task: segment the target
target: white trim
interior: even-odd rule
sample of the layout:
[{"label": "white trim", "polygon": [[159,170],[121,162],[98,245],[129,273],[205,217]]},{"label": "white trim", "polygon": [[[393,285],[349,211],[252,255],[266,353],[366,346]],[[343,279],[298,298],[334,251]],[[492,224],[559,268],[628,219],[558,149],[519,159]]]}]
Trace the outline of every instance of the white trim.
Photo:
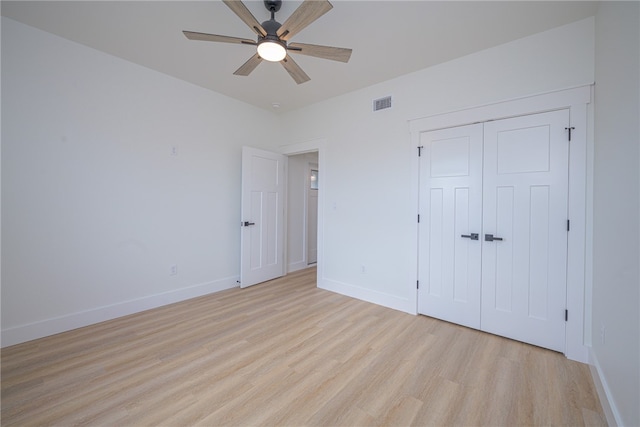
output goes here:
[{"label": "white trim", "polygon": [[319,139],[310,140],[305,142],[297,143],[286,145],[280,147],[280,152],[285,155],[295,155],[324,150],[326,147],[326,138],[317,138]]},{"label": "white trim", "polygon": [[[593,219],[594,206],[593,201],[594,167],[594,153],[595,149],[594,132],[594,107],[592,103],[587,106],[587,121],[588,125],[587,132],[586,175],[586,214],[585,218],[586,224],[585,259],[585,266],[590,266],[585,271],[585,317],[584,344],[589,347],[593,345],[592,340],[593,328],[591,317],[593,302]],[[591,96],[594,100],[594,88],[592,85],[591,90]]]},{"label": "white trim", "polygon": [[[418,213],[419,195],[419,164],[415,150],[419,143],[420,133],[440,129],[561,109],[570,109],[570,125],[574,127],[570,147],[569,170],[569,218],[571,222],[568,245],[567,298],[567,308],[570,312],[566,327],[566,339],[565,354],[567,358],[586,363],[588,358],[588,348],[584,343],[585,322],[590,321],[590,313],[585,313],[585,263],[587,239],[587,192],[592,190],[586,186],[590,179],[586,174],[592,170],[587,168],[587,134],[589,130],[587,105],[591,102],[591,85],[532,96],[446,113],[409,121],[413,158],[411,162],[411,172],[413,205]],[[417,269],[418,264],[417,241],[418,232],[416,223],[416,249],[411,248],[413,258]],[[417,290],[414,307],[417,314]]]},{"label": "white trim", "polygon": [[315,248],[316,260],[312,263],[309,262],[309,219],[310,213],[309,206],[309,202],[311,195],[311,191],[316,191],[316,199],[318,195],[318,189],[311,190],[311,174],[312,170],[319,171],[319,161],[307,161],[306,164],[305,185],[304,198],[304,231],[303,246],[304,260],[307,266],[313,264],[317,264],[317,255],[318,251],[317,246],[317,235],[318,229],[317,225],[318,215],[318,200],[316,200],[316,250]]},{"label": "white trim", "polygon": [[410,314],[415,315],[412,301],[385,293],[341,282],[328,279],[324,279],[318,282],[318,287],[322,289],[334,292],[347,296],[389,308],[405,312]]},{"label": "white trim", "polygon": [[[566,340],[565,355],[570,359],[586,363],[588,359],[588,348],[585,344],[584,336],[586,319],[585,306],[587,222],[586,214],[587,202],[587,134],[588,130],[587,117],[587,103],[570,105],[570,125],[575,128],[572,133],[569,156],[569,188],[568,213],[571,227],[568,236],[567,271],[567,306],[569,318],[566,324]],[[590,324],[590,312],[588,321]]]},{"label": "white trim", "polygon": [[79,312],[9,328],[2,330],[2,347],[13,345],[83,327],[155,308],[233,288],[238,287],[239,276],[234,276],[153,295]]},{"label": "white trim", "polygon": [[457,126],[538,113],[560,109],[569,108],[575,105],[591,103],[591,85],[562,90],[556,91],[488,104],[439,114],[427,117],[409,120],[411,132],[420,131],[428,131]]},{"label": "white trim", "polygon": [[591,373],[602,408],[606,418],[607,424],[612,427],[623,425],[620,414],[613,400],[610,389],[601,370],[600,366],[595,353],[592,348],[589,348],[589,365]]}]

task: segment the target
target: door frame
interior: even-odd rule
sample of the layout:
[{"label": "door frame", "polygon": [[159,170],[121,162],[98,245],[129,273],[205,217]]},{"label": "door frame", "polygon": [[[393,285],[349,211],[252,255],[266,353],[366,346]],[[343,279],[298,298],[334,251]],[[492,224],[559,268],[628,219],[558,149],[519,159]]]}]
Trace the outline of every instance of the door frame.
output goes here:
[{"label": "door frame", "polygon": [[[587,190],[591,191],[591,186],[587,187],[589,167],[589,138],[592,134],[588,117],[592,113],[588,106],[591,102],[592,94],[592,84],[568,89],[562,90],[505,101],[409,120],[411,151],[411,185],[412,203],[419,214],[419,161],[416,148],[420,145],[420,133],[435,130],[562,109],[569,109],[570,124],[572,128],[569,156],[569,192],[568,215],[572,226],[568,236],[567,275],[567,301],[568,317],[566,328],[565,354],[567,358],[585,363],[588,363],[588,347],[585,342],[591,317],[590,308],[586,308],[587,296],[586,288],[590,277],[586,271],[587,246],[591,244],[586,238],[592,234],[590,230],[591,218],[587,216]],[[415,244],[410,255],[414,261],[417,281],[418,263],[418,227],[416,223]],[[413,296],[416,315],[418,293],[417,289]]]},{"label": "door frame", "polygon": [[[317,272],[316,276],[317,280],[317,287],[322,287],[324,262],[324,249],[324,197],[325,197],[327,181],[325,172],[323,172],[322,189],[318,190],[318,220],[317,228],[317,263],[316,261]],[[318,152],[318,167],[326,170],[326,148],[327,144],[325,138],[322,138],[283,146],[279,147],[279,153],[289,156],[314,152]],[[285,227],[285,257],[289,256],[287,244],[288,240],[287,231],[287,227]],[[285,189],[285,203],[288,203],[288,189]],[[288,220],[287,211],[285,207],[285,225]],[[288,265],[285,265],[285,275],[288,271]]]},{"label": "door frame", "polygon": [[311,173],[314,169],[319,175],[319,159],[318,162],[306,162],[306,168],[305,193],[305,245],[304,250],[305,256],[305,260],[307,267],[310,265],[310,243],[309,235],[311,230],[309,224],[310,215],[312,211],[309,207],[310,198],[314,190],[316,195],[315,224],[316,222],[316,243],[315,247],[316,259],[312,264],[317,265],[317,254],[318,250],[317,246],[318,220],[319,202],[318,198],[319,194],[319,189],[311,189]]}]

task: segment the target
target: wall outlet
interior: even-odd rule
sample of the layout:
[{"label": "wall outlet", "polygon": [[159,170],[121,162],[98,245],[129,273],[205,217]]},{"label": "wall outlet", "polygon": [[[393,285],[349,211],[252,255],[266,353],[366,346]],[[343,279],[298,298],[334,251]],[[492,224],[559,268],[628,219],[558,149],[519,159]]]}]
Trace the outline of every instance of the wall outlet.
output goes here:
[{"label": "wall outlet", "polygon": [[173,276],[178,274],[177,265],[175,264],[170,266],[170,275]]},{"label": "wall outlet", "polygon": [[606,329],[604,325],[605,324],[601,324],[600,329],[600,337],[601,343],[603,346],[606,342]]},{"label": "wall outlet", "polygon": [[361,273],[364,274],[366,273],[366,269],[365,265],[361,265]]}]

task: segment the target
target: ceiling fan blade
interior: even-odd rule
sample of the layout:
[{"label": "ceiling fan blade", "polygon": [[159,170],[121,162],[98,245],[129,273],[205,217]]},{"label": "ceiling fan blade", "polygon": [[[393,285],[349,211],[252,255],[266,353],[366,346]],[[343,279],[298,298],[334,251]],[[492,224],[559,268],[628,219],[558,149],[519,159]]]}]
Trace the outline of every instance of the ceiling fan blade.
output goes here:
[{"label": "ceiling fan blade", "polygon": [[256,53],[247,61],[239,68],[232,74],[242,76],[247,76],[262,62],[262,58]]},{"label": "ceiling fan blade", "polygon": [[352,49],[327,46],[299,43],[290,43],[287,47],[287,49],[294,53],[310,56],[347,63],[349,61],[352,51]]},{"label": "ceiling fan blade", "polygon": [[310,78],[290,56],[286,55],[285,59],[281,61],[283,66],[294,80],[299,84],[306,82],[310,80]]},{"label": "ceiling fan blade", "polygon": [[257,43],[253,40],[233,37],[217,35],[213,34],[202,33],[189,31],[183,31],[184,34],[188,39],[193,40],[208,41],[230,43],[236,43],[243,44],[256,45]]},{"label": "ceiling fan blade", "polygon": [[293,36],[327,12],[333,7],[329,1],[325,0],[305,0],[282,25],[277,31],[277,35],[283,40],[288,40]]},{"label": "ceiling fan blade", "polygon": [[246,24],[257,34],[264,37],[267,33],[262,26],[252,14],[246,6],[241,1],[237,0],[223,0],[224,3]]}]

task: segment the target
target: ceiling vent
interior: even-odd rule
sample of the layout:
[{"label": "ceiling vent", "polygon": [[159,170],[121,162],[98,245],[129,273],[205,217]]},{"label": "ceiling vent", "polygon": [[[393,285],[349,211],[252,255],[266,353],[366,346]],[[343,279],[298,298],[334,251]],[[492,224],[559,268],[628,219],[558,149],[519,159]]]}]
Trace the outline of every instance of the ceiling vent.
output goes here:
[{"label": "ceiling vent", "polygon": [[373,112],[385,109],[391,108],[391,96],[388,96],[383,98],[377,99],[373,101]]}]

